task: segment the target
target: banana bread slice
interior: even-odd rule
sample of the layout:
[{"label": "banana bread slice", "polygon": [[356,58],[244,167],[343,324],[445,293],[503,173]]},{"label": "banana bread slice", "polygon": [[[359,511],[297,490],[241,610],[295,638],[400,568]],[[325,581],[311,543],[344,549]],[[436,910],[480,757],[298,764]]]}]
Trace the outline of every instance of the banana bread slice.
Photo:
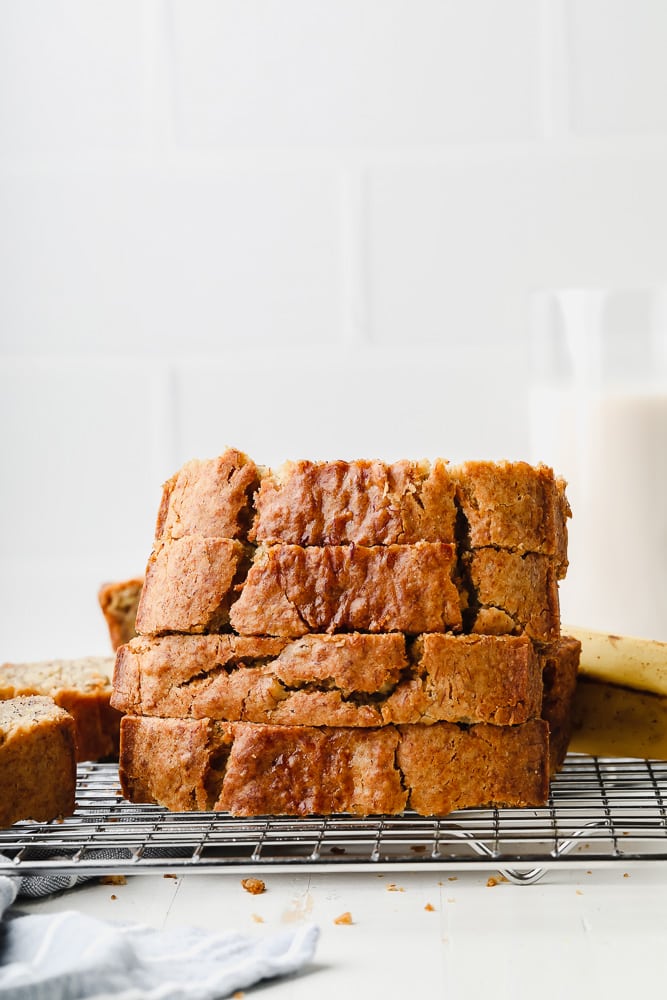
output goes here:
[{"label": "banana bread slice", "polygon": [[436,633],[422,635],[410,644],[401,633],[375,634],[308,635],[296,640],[228,635],[169,635],[156,638],[138,638],[119,650],[116,662],[112,703],[127,714],[314,726],[378,726],[390,723],[477,722],[516,724],[541,715],[543,661],[527,637],[461,636]]},{"label": "banana bread slice", "polygon": [[241,816],[272,814],[295,815],[350,813],[360,815],[395,814],[411,808],[423,815],[442,815],[464,807],[498,805],[520,806],[544,804],[548,793],[548,725],[541,719],[510,727],[484,725],[462,727],[444,722],[429,726],[385,726],[378,728],[297,727],[125,716],[122,722],[120,776],[124,795],[133,802],[156,802],[175,811],[204,810],[226,811]]},{"label": "banana bread slice", "polygon": [[446,463],[438,458],[434,463],[403,460],[391,464],[368,460],[322,462],[300,461],[287,463],[275,472],[266,471],[255,499],[255,517],[249,538],[264,543],[283,543],[310,546],[356,544],[365,546],[414,543],[421,540],[451,542],[455,540],[456,508],[454,502],[455,486],[448,473]]},{"label": "banana bread slice", "polygon": [[75,807],[76,763],[75,727],[73,718],[50,698],[41,696],[17,697],[0,702],[0,827],[5,828],[20,820],[28,819],[43,822],[72,814]]},{"label": "banana bread slice", "polygon": [[231,608],[229,619],[234,630],[241,634],[264,634],[298,637],[309,632],[367,631],[372,632],[401,631],[412,634],[461,628],[460,598],[453,578],[456,571],[456,553],[454,545],[438,542],[419,542],[413,545],[304,547],[293,545],[272,545],[258,549],[239,598]]},{"label": "banana bread slice", "polygon": [[468,548],[475,549],[492,546],[516,551],[520,553],[530,552],[553,556],[558,578],[564,578],[567,567],[567,519],[572,515],[565,493],[565,481],[555,475],[552,469],[544,465],[533,466],[523,462],[470,461],[450,468],[450,476],[456,484],[456,500],[461,512]]},{"label": "banana bread slice", "polygon": [[521,553],[492,548],[485,548],[466,553],[462,559],[464,586],[467,590],[468,606],[464,615],[466,630],[478,634],[523,634],[540,643],[549,643],[557,640],[560,633],[560,615],[558,585],[555,564],[552,557],[533,553]]},{"label": "banana bread slice", "polygon": [[236,593],[235,588],[246,572],[249,562],[249,550],[242,542],[233,539],[204,537],[197,535],[189,535],[156,546],[150,556],[136,619],[136,631],[142,634],[157,634],[170,631],[191,632],[218,631],[228,623],[230,605]]},{"label": "banana bread slice", "polygon": [[76,732],[77,760],[82,761],[118,757],[120,713],[110,705],[112,690],[111,678],[114,666],[114,657],[88,657],[70,660],[56,660],[27,663],[6,663],[0,666],[0,701],[28,695],[39,695],[49,697],[60,707],[70,713],[74,721]]},{"label": "banana bread slice", "polygon": [[156,525],[155,537],[158,542],[181,538],[188,535],[245,540],[252,517],[252,495],[259,486],[260,471],[249,457],[236,449],[228,448],[221,456],[206,460],[192,459],[164,484]]}]

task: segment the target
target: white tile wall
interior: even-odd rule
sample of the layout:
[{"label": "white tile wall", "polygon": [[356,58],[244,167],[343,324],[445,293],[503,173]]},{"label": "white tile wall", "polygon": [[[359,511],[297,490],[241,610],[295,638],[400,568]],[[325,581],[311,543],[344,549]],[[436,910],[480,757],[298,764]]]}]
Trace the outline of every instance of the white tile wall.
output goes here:
[{"label": "white tile wall", "polygon": [[208,0],[172,0],[174,59],[177,100],[177,135],[187,144],[210,146],[359,145],[421,146],[456,140],[477,141],[489,138],[515,138],[535,135],[539,127],[537,93],[539,12],[533,0],[472,0],[464,4],[431,0],[377,2],[342,0],[332,5],[294,0],[287,6],[280,0],[232,0],[224,3]]},{"label": "white tile wall", "polygon": [[371,172],[368,215],[370,324],[373,341],[400,344],[409,336],[411,342],[436,345],[452,341],[482,346],[505,345],[507,352],[525,351],[528,333],[528,303],[531,289],[550,286],[643,284],[662,280],[667,264],[667,199],[660,187],[667,168],[667,149],[645,153],[634,150],[595,151],[560,147],[556,150],[512,151],[480,156],[467,155],[437,163],[377,167]]},{"label": "white tile wall", "polygon": [[666,6],[658,0],[475,0],[467,5],[448,0],[347,0],[331,5],[295,0],[0,0],[0,523],[0,660],[106,651],[108,641],[94,596],[100,582],[140,572],[149,552],[161,483],[183,460],[235,444],[265,463],[296,456],[423,455],[521,457],[529,446],[527,341],[530,293],[536,286],[591,283],[634,286],[667,280]]},{"label": "white tile wall", "polygon": [[123,166],[110,169],[103,165],[14,172],[2,184],[6,224],[0,236],[0,267],[10,278],[0,302],[0,324],[18,352],[56,351],[94,356],[98,353],[183,354],[214,349],[219,344],[326,341],[335,339],[340,324],[339,187],[335,174],[320,169],[288,170]]},{"label": "white tile wall", "polygon": [[571,91],[573,127],[579,134],[652,133],[664,135],[667,131],[667,62],[664,55],[667,42],[667,5],[661,0],[568,0],[568,14],[570,25],[572,71]]},{"label": "white tile wall", "polygon": [[138,144],[145,126],[143,96],[145,81],[145,33],[140,4],[127,0],[0,0],[0,154],[35,153],[55,150],[70,153],[85,149],[127,148]]}]

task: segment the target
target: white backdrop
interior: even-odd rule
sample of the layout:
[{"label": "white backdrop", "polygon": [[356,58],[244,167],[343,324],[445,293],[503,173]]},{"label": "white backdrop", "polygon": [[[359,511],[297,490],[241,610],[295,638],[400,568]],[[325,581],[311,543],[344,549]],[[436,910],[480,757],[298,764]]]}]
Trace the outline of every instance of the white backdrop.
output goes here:
[{"label": "white backdrop", "polygon": [[107,652],[108,638],[95,598],[99,583],[144,571],[162,482],[187,458],[215,455],[230,443],[269,463],[297,457],[529,457],[529,300],[533,288],[568,285],[641,286],[667,279],[667,7],[662,0],[341,0],[330,5],[292,0],[0,0],[0,616],[0,661]]}]

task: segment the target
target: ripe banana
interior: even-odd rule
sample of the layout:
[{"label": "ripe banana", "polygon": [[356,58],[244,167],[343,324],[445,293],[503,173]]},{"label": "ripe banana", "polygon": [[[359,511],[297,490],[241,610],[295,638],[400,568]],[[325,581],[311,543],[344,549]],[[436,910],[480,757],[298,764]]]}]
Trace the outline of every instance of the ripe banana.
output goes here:
[{"label": "ripe banana", "polygon": [[618,636],[567,626],[562,630],[582,643],[579,677],[574,706],[574,731],[569,750],[599,756],[635,757],[667,760],[667,643],[631,637]]}]

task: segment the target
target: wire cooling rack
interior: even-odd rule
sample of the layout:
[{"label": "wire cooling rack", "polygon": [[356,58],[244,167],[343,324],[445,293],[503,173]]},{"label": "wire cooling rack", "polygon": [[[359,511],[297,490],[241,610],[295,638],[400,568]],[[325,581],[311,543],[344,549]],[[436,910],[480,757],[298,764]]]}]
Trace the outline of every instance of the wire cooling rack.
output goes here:
[{"label": "wire cooling rack", "polygon": [[279,817],[234,818],[225,813],[172,813],[158,806],[130,804],[122,796],[115,764],[80,764],[75,815],[47,824],[20,822],[0,833],[0,874],[71,874],[83,875],[187,873],[318,871],[455,870],[470,869],[499,871],[516,884],[535,882],[550,869],[604,866],[642,862],[667,864],[667,762],[568,755],[564,767],[552,781],[548,805],[537,809],[465,809],[438,819],[415,814],[362,818],[347,815],[297,818]]}]

